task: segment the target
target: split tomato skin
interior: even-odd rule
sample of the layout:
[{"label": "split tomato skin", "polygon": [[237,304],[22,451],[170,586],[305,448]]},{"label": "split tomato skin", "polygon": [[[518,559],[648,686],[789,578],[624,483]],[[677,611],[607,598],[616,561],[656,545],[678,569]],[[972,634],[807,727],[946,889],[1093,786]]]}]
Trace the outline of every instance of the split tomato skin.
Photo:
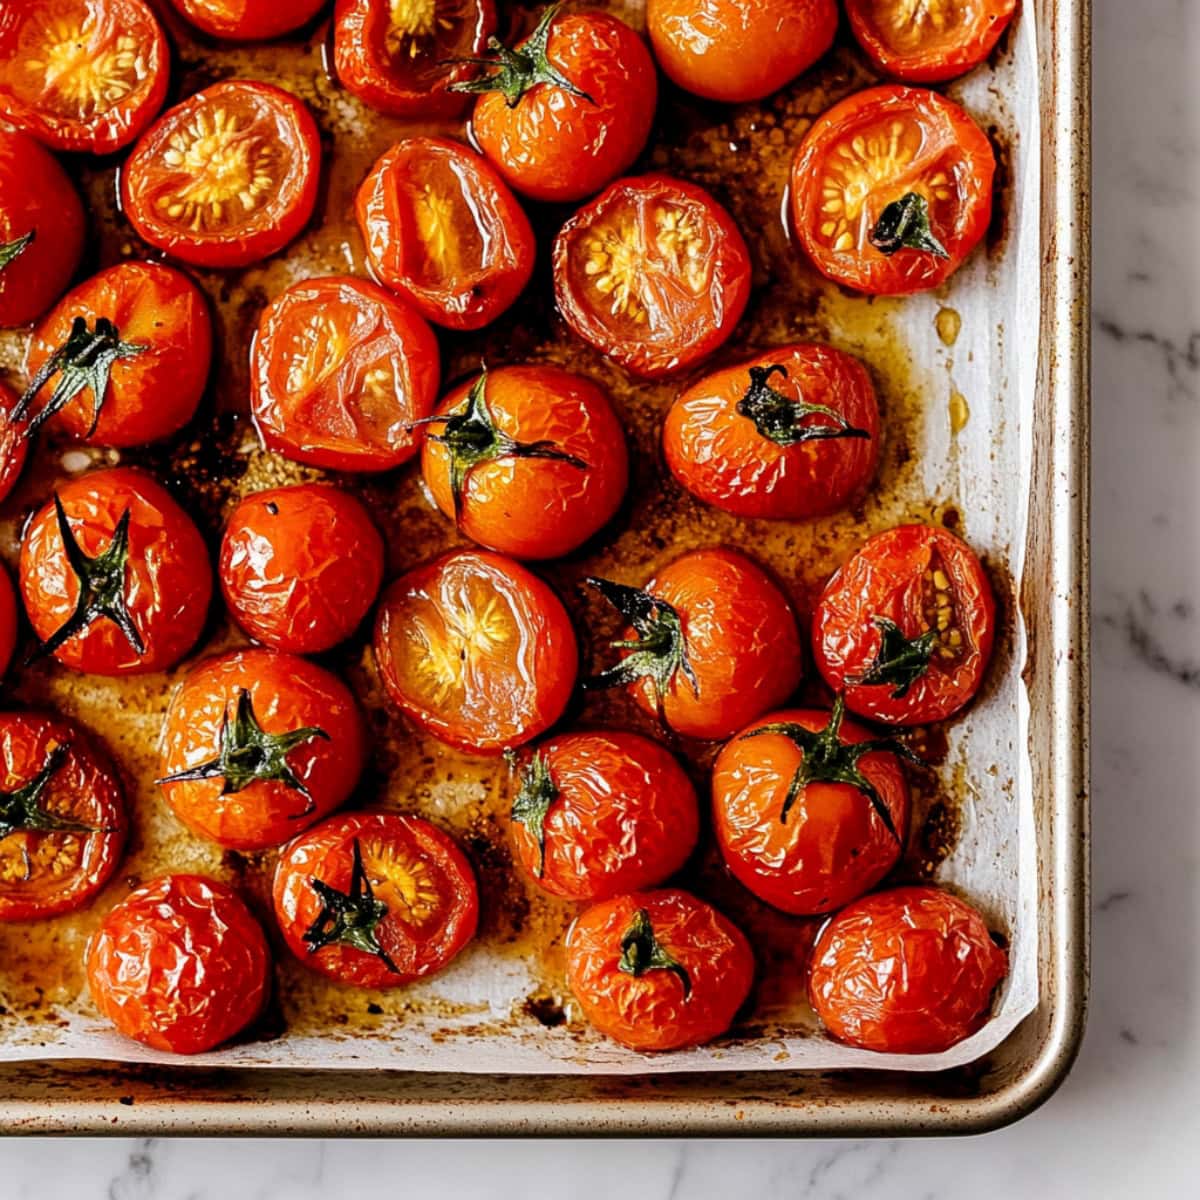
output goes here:
[{"label": "split tomato skin", "polygon": [[0,565],[0,679],[1,681],[11,662],[17,639],[18,612],[15,593],[7,570]]},{"label": "split tomato skin", "polygon": [[29,446],[25,422],[14,420],[12,415],[18,404],[18,396],[2,382],[0,382],[0,501],[4,500],[13,489],[24,468]]},{"label": "split tomato skin", "polygon": [[325,6],[325,0],[290,0],[284,5],[271,0],[171,0],[175,8],[195,27],[216,38],[241,41],[261,41],[281,37],[308,23]]}]

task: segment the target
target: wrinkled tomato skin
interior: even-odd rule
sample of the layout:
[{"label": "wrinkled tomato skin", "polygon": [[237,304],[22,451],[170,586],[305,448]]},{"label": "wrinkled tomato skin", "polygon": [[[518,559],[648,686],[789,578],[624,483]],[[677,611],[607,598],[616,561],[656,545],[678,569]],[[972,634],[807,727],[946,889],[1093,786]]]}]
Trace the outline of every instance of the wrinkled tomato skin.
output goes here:
[{"label": "wrinkled tomato skin", "polygon": [[174,6],[186,19],[203,32],[220,39],[246,41],[261,41],[279,37],[295,30],[308,23],[325,6],[325,0],[287,0],[286,4],[272,0],[171,0]]},{"label": "wrinkled tomato skin", "polygon": [[[844,691],[848,709],[868,718],[892,724],[919,725],[945,719],[966,705],[979,689],[992,652],[996,618],[994,594],[978,558],[964,542],[943,528],[915,525],[896,528],[871,537],[829,580],[813,615],[812,634],[814,658],[819,671],[834,692]],[[962,647],[953,655],[941,653],[948,648],[939,636],[927,671],[916,680],[903,698],[895,698],[892,684],[861,685],[853,682],[876,662],[882,636],[874,618],[883,617],[895,622],[907,638],[916,638],[928,628],[926,573],[941,565],[948,582],[954,620],[945,633],[958,629]]]},{"label": "wrinkled tomato skin", "polygon": [[18,402],[17,394],[0,381],[0,502],[8,496],[22,473],[28,452],[28,443],[24,423],[13,422],[10,415]]},{"label": "wrinkled tomato skin", "polygon": [[[118,867],[129,827],[121,787],[112,764],[96,744],[81,729],[62,718],[29,712],[0,713],[0,790],[12,793],[37,777],[58,745],[69,747],[61,766],[52,774],[40,798],[40,807],[56,816],[97,829],[94,833],[15,831],[0,840],[0,921],[39,919],[73,911],[87,905],[98,895]],[[61,869],[64,852],[69,870]]]},{"label": "wrinkled tomato skin", "polygon": [[[90,558],[106,550],[125,508],[131,511],[125,596],[131,616],[146,646],[140,656],[115,623],[103,615],[62,644],[53,656],[71,669],[91,674],[116,675],[164,670],[179,661],[196,642],[205,622],[213,586],[206,545],[193,522],[165,489],[146,473],[132,468],[114,468],[82,476],[59,487],[58,493],[80,548]],[[26,612],[37,637],[44,642],[74,614],[80,585],[66,558],[53,503],[48,503],[31,519],[21,547],[20,584]]]},{"label": "wrinkled tomato skin", "polygon": [[[723,510],[746,518],[803,519],[838,511],[862,495],[875,472],[880,457],[880,413],[875,391],[867,370],[857,358],[829,346],[797,344],[768,352],[740,366],[721,369],[697,382],[675,400],[664,422],[663,447],[667,465],[679,483],[695,496]],[[783,446],[760,433],[752,420],[737,410],[750,385],[749,367],[784,366],[788,376],[771,375],[768,386],[787,397],[832,408],[851,426],[866,432],[868,437],[820,439]],[[809,426],[829,426],[828,417],[809,417]]]},{"label": "wrinkled tomato skin", "polygon": [[[725,1033],[750,992],[755,967],[752,949],[741,931],[708,904],[683,891],[672,889],[634,893],[600,902],[585,911],[573,922],[566,939],[568,982],[587,1019],[601,1033],[636,1051],[646,1052],[668,1051],[703,1044]],[[639,909],[646,909],[657,942],[688,972],[692,993],[685,1000],[681,980],[672,972],[654,969],[638,977],[620,971],[621,940]]]},{"label": "wrinkled tomato skin", "polygon": [[[273,896],[278,925],[291,952],[309,967],[340,982],[363,988],[381,989],[402,985],[441,971],[473,939],[478,923],[479,897],[472,865],[453,838],[425,819],[405,814],[366,811],[335,818],[290,843],[282,852],[274,877]],[[311,951],[303,936],[320,915],[323,906],[311,882],[315,877],[344,893],[350,890],[353,862],[353,844],[358,840],[367,876],[375,898],[390,907],[375,933],[398,970],[393,972],[378,956],[339,942]],[[418,892],[417,901],[431,905],[426,914],[406,902],[404,884]],[[387,875],[387,866],[395,864],[398,888]]]},{"label": "wrinkled tomato skin", "polygon": [[[374,639],[375,658],[390,700],[420,727],[455,748],[483,754],[497,754],[530,741],[557,722],[569,702],[578,672],[578,645],[567,610],[549,586],[515,561],[487,551],[454,551],[399,578],[385,592],[378,610]],[[476,601],[469,610],[463,602]]]},{"label": "wrinkled tomato skin", "polygon": [[86,963],[89,990],[95,1007],[125,1036],[157,1050],[186,1055],[205,1053],[232,1038],[258,1017],[267,1003],[271,984],[271,957],[264,933],[242,899],[228,886],[194,874],[166,875],[143,885],[114,907],[89,942]]},{"label": "wrinkled tomato skin", "polygon": [[192,670],[173,697],[165,721],[161,747],[160,778],[213,761],[220,753],[222,723],[226,715],[233,720],[240,690],[248,691],[256,720],[267,733],[281,734],[312,725],[325,731],[329,739],[314,738],[288,752],[288,765],[312,798],[278,780],[255,780],[239,791],[222,795],[222,777],[162,783],[165,801],[192,832],[231,850],[259,850],[279,845],[330,814],[353,793],[366,758],[366,737],[361,714],[349,689],[335,675],[297,656],[252,648],[209,659]]},{"label": "wrinkled tomato skin", "polygon": [[[91,387],[87,388],[49,420],[48,428],[89,444],[127,448],[159,440],[179,431],[193,416],[207,384],[212,354],[211,318],[203,294],[183,273],[156,263],[130,261],[106,269],[70,291],[37,327],[27,353],[26,374],[32,379],[50,357],[68,339],[74,318],[83,316],[91,329],[101,317],[113,322],[122,341],[144,347],[140,353],[114,361],[96,429],[91,433],[95,400]],[[34,412],[48,401],[59,378],[56,374],[46,383],[34,404]]]},{"label": "wrinkled tomato skin", "polygon": [[[869,294],[903,295],[939,287],[960,266],[985,234],[991,219],[996,156],[985,133],[965,111],[945,97],[924,89],[885,85],[853,94],[816,119],[796,151],[791,170],[792,219],[795,235],[816,268],[834,282]],[[832,220],[827,210],[829,172],[861,171],[862,156],[849,150],[855,145],[890,145],[894,126],[902,126],[906,151],[915,154],[884,182],[870,186],[864,199],[854,196],[858,211]],[[948,254],[944,259],[925,249],[899,248],[889,257],[866,240],[887,205],[914,191],[928,203],[931,230]],[[850,240],[841,250],[835,244],[841,236]],[[915,152],[909,142],[921,143]]]},{"label": "wrinkled tomato skin", "polygon": [[[606,394],[588,379],[553,366],[506,366],[487,373],[485,396],[498,429],[518,441],[532,443],[543,440],[586,464],[582,469],[565,461],[536,457],[508,457],[480,463],[470,471],[463,489],[459,526],[463,534],[479,544],[519,559],[555,559],[579,547],[606,525],[620,506],[628,481],[628,457],[624,430]],[[450,479],[451,457],[445,446],[427,436],[422,448],[422,471],[433,500],[447,517],[455,517]],[[451,392],[437,409],[444,414],[462,403],[474,381],[468,381]],[[428,430],[436,435],[442,428],[434,421]]]},{"label": "wrinkled tomato skin", "polygon": [[218,574],[225,601],[238,624],[259,643],[296,654],[318,654],[344,641],[358,628],[379,591],[384,571],[384,542],[363,505],[349,493],[327,484],[302,484],[259,492],[243,499],[230,515],[222,540]]},{"label": "wrinkled tomato skin", "polygon": [[685,771],[668,751],[649,739],[625,732],[597,732],[560,735],[538,746],[536,753],[543,759],[557,793],[544,822],[545,854],[541,854],[537,838],[524,823],[512,821],[511,832],[515,856],[527,874],[547,892],[570,900],[591,902],[659,885],[683,867],[695,845],[700,830],[696,793]]},{"label": "wrinkled tomato skin", "polygon": [[[797,709],[770,713],[726,744],[715,762],[712,781],[714,827],[722,855],[736,878],[760,899],[785,912],[801,915],[824,913],[838,909],[876,885],[898,861],[907,832],[910,810],[909,789],[897,756],[883,751],[863,755],[858,767],[883,800],[902,841],[894,839],[863,793],[847,784],[810,782],[801,790],[783,822],[781,816],[789,787],[805,755],[788,737],[778,734],[747,736],[768,723],[795,723],[815,733],[828,727],[829,712]],[[848,720],[839,729],[842,744],[862,743],[875,735]]]},{"label": "wrinkled tomato skin", "polygon": [[823,928],[814,947],[810,963],[809,990],[811,1003],[832,1038],[859,1048],[888,1053],[940,1053],[961,1041],[986,1023],[993,991],[1008,973],[1007,953],[993,942],[981,915],[970,905],[945,892],[929,886],[912,886],[876,893],[860,899],[833,917]]},{"label": "wrinkled tomato skin", "polygon": [[16,644],[18,615],[15,594],[11,580],[6,569],[0,566],[0,681],[6,672],[11,661]]}]

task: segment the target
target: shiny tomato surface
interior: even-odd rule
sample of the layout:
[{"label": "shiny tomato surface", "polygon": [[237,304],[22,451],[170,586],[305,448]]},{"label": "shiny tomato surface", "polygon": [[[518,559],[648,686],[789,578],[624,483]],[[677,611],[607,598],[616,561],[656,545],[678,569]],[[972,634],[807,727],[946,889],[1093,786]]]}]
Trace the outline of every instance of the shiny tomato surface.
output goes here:
[{"label": "shiny tomato surface", "polygon": [[17,634],[18,613],[15,592],[7,570],[0,565],[0,679],[2,679],[11,661],[16,644]]},{"label": "shiny tomato surface", "polygon": [[26,422],[14,420],[13,414],[18,404],[18,396],[2,382],[0,382],[0,500],[4,499],[12,490],[21,474],[27,457],[29,443],[26,432]]},{"label": "shiny tomato surface", "polygon": [[199,29],[215,37],[243,41],[272,39],[291,32],[306,24],[325,6],[324,0],[246,0],[171,0],[177,10]]}]

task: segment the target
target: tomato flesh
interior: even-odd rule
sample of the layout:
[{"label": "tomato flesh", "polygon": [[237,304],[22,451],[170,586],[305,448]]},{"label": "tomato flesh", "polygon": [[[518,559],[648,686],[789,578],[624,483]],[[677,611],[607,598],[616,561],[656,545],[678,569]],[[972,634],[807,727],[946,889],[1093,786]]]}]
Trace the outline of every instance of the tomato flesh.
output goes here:
[{"label": "tomato flesh", "polygon": [[326,0],[287,0],[286,4],[272,0],[170,0],[174,5],[194,26],[215,37],[240,40],[267,40],[289,33],[308,23],[324,6]]}]

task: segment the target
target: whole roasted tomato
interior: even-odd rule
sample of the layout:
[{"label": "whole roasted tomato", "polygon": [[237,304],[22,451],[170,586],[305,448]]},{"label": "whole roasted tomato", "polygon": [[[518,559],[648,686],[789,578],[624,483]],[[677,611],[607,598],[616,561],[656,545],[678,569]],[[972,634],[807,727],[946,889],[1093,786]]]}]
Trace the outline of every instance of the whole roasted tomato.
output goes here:
[{"label": "whole roasted tomato", "polygon": [[320,820],[342,804],[355,788],[365,759],[365,735],[359,709],[347,687],[333,674],[296,656],[253,648],[210,659],[193,669],[173,697],[163,728],[160,785],[175,814],[195,833],[230,849],[255,850],[278,845]]},{"label": "whole roasted tomato", "polygon": [[705,1043],[725,1032],[748,996],[754,973],[754,958],[748,942],[739,930],[711,906],[682,890],[662,890],[635,893],[600,902],[587,910],[572,924],[566,939],[568,982],[588,1021],[602,1033],[637,1051],[666,1051]]},{"label": "whole roasted tomato", "polygon": [[15,419],[14,414],[18,404],[18,397],[4,383],[0,381],[0,502],[11,492],[22,472],[28,452],[28,439],[25,424]]},{"label": "whole roasted tomato", "polygon": [[356,210],[371,269],[379,280],[406,299],[428,320],[455,330],[478,329],[496,318],[515,301],[531,277],[536,249],[533,231],[517,201],[491,164],[466,146],[447,138],[415,137],[397,143],[377,161],[358,192]]},{"label": "whole roasted tomato", "polygon": [[214,37],[237,40],[268,40],[289,33],[310,21],[325,4],[325,0],[287,0],[286,4],[274,0],[172,0],[173,4],[193,25]]},{"label": "whole roasted tomato", "polygon": [[456,520],[460,530],[475,542],[518,558],[541,559],[558,557],[582,545],[608,522],[621,503],[629,475],[624,431],[605,393],[589,380],[554,366],[506,366],[480,375],[450,392],[429,424],[422,452],[422,468],[426,484],[442,512]]},{"label": "whole roasted tomato", "polygon": [[750,559],[730,549],[691,551],[668,565],[642,589],[595,578],[587,580],[630,624],[613,646],[622,650],[620,660],[591,681],[589,686],[628,686],[644,710],[656,714],[678,733],[695,738],[724,739],[790,696],[802,679],[801,639],[790,602],[774,581]]},{"label": "whole roasted tomato", "polygon": [[419,442],[414,427],[434,409],[439,383],[439,350],[432,330],[414,310],[374,283],[349,277],[328,277],[297,282],[275,299],[263,313],[251,351],[251,402],[256,424],[266,446],[300,463],[336,470],[367,472],[389,470],[415,455]]},{"label": "whole roasted tomato", "polygon": [[121,789],[110,761],[80,729],[63,719],[30,712],[0,713],[0,920],[25,920],[51,916],[78,909],[93,900],[113,874],[119,862],[126,837],[127,819]]},{"label": "whole roasted tomato", "polygon": [[302,484],[259,492],[244,498],[230,515],[221,543],[219,575],[223,596],[238,624],[258,642],[297,654],[317,654],[343,641],[359,626],[378,593],[384,570],[384,543],[366,510],[352,495],[329,484]]},{"label": "whole roasted tomato", "polygon": [[864,716],[888,723],[915,725],[942,720],[962,708],[978,690],[992,651],[995,623],[994,595],[977,556],[964,542],[943,528],[910,524],[875,535],[831,577],[816,608],[812,629],[814,661],[834,692],[844,692],[848,708]]},{"label": "whole roasted tomato", "polygon": [[168,110],[138,142],[121,172],[122,209],[137,233],[151,245],[182,261],[210,268],[244,267],[278,252],[298,235],[312,215],[318,192],[320,151],[318,128],[306,105],[290,93],[267,83],[233,80],[215,84]]},{"label": "whole roasted tomato", "polygon": [[824,926],[811,955],[809,981],[810,1002],[832,1037],[862,1049],[893,1053],[935,1053],[946,1050],[977,1030],[986,1020],[994,990],[1007,973],[1007,953],[993,942],[982,916],[968,904],[932,886],[909,886],[866,896],[841,911]]},{"label": "whole roasted tomato", "polygon": [[96,1007],[124,1035],[160,1051],[194,1055],[212,1050],[244,1029],[260,1015],[267,1001],[271,980],[270,952],[262,930],[239,895],[225,885],[193,874],[161,876],[137,889],[112,909],[89,942],[86,963],[89,990]]},{"label": "whole roasted tomato", "polygon": [[578,669],[578,646],[567,610],[547,584],[514,561],[487,551],[463,550],[450,553],[399,578],[385,592],[378,611],[374,641],[376,660],[389,696],[418,725],[449,745],[482,753],[496,753],[526,743],[558,721],[571,697]]},{"label": "whole roasted tomato", "polygon": [[9,666],[16,645],[18,616],[15,593],[7,570],[0,566],[0,679],[2,679]]},{"label": "whole roasted tomato", "polygon": [[287,945],[306,965],[338,981],[368,988],[387,988],[428,976],[444,968],[475,935],[480,900],[472,867],[455,840],[429,822],[418,817],[387,812],[362,812],[335,818],[290,843],[281,854],[273,886],[275,914]]},{"label": "whole roasted tomato", "polygon": [[836,282],[872,294],[904,294],[935,288],[957,269],[985,234],[991,218],[995,157],[987,136],[963,109],[939,94],[927,90],[888,85],[857,92],[833,107],[813,124],[796,152],[791,171],[792,214],[796,236],[819,271]]},{"label": "whole roasted tomato", "polygon": [[558,306],[571,329],[589,344],[641,377],[656,378],[672,374],[706,357],[729,337],[745,308],[751,289],[751,265],[747,246],[731,217],[701,188],[659,173],[618,181],[566,222],[556,239],[553,252],[554,287]]},{"label": "whole roasted tomato", "polygon": [[212,589],[211,569],[204,541],[193,522],[165,489],[146,473],[132,468],[117,468],[84,475],[63,485],[30,522],[21,547],[20,584],[29,621],[42,644],[39,654],[50,654],[69,667],[92,674],[113,675],[163,670],[178,662],[195,643],[206,620]]},{"label": "whole roasted tomato", "polygon": [[542,744],[524,759],[511,811],[513,848],[523,867],[547,892],[569,899],[588,902],[658,885],[681,868],[695,845],[699,826],[696,794],[688,777],[674,757],[655,742],[628,732],[562,734]]},{"label": "whole roasted tomato", "polygon": [[880,411],[869,375],[859,359],[831,347],[804,343],[778,348],[739,366],[724,368],[700,380],[677,398],[666,417],[662,439],[666,461],[675,478],[696,497],[739,516],[800,519],[837,511],[862,493],[874,473],[880,453]]}]

